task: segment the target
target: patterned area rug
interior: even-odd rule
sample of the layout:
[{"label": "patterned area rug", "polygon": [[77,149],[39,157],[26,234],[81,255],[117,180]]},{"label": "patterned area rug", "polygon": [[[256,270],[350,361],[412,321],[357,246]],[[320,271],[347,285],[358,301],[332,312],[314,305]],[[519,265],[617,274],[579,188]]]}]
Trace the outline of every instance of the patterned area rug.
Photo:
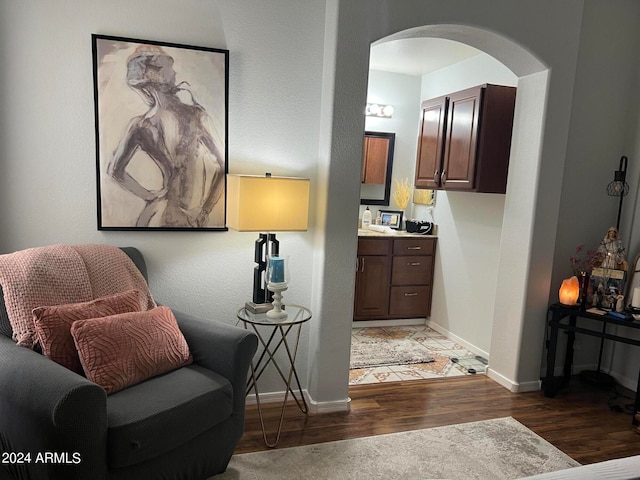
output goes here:
[{"label": "patterned area rug", "polygon": [[350,364],[350,369],[396,365],[401,365],[433,362],[434,358],[429,353],[428,349],[422,345],[410,339],[394,339],[392,342],[387,339],[371,338],[364,340],[359,340],[352,338]]},{"label": "patterned area rug", "polygon": [[579,464],[511,417],[406,432],[238,455],[233,457],[226,472],[210,478],[213,480],[366,480],[388,479],[401,480],[432,479],[489,480],[514,479],[573,467]]}]

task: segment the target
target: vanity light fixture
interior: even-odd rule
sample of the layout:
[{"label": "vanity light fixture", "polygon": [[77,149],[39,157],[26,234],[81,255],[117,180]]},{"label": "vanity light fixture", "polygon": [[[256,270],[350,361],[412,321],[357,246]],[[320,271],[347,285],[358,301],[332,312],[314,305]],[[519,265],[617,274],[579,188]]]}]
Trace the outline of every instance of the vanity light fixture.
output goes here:
[{"label": "vanity light fixture", "polygon": [[365,112],[366,116],[370,116],[386,118],[391,118],[393,114],[394,110],[393,105],[383,105],[375,103],[367,103]]}]

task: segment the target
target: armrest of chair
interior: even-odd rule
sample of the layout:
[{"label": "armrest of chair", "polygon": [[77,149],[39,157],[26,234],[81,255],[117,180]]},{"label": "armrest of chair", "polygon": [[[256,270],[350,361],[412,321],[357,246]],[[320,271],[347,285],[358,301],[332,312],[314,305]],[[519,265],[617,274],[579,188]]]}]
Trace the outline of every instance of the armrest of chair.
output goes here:
[{"label": "armrest of chair", "polygon": [[[82,478],[90,472],[94,472],[92,478],[102,478],[101,468],[106,468],[106,453],[105,449],[107,430],[106,405],[106,393],[101,387],[32,350],[18,346],[10,339],[0,335],[0,428],[0,448],[5,451],[31,453],[32,462],[27,468],[33,479],[47,474],[42,472],[63,472],[64,478]],[[37,454],[46,452],[79,453],[80,463],[68,465],[35,464]]]},{"label": "armrest of chair", "polygon": [[238,408],[244,409],[248,374],[250,363],[257,349],[257,336],[252,332],[240,328],[201,318],[174,310],[173,312],[180,328],[187,341],[195,363],[204,366],[228,379],[232,384],[234,392],[234,410]]}]

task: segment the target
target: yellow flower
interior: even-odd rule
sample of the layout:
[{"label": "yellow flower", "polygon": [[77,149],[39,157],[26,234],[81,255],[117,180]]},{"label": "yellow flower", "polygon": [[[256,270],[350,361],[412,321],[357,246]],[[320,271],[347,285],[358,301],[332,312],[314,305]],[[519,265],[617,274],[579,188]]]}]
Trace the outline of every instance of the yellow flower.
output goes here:
[{"label": "yellow flower", "polygon": [[401,210],[406,209],[412,192],[412,187],[410,183],[408,178],[406,178],[401,182],[396,179],[394,180],[395,188],[392,194],[393,199]]}]

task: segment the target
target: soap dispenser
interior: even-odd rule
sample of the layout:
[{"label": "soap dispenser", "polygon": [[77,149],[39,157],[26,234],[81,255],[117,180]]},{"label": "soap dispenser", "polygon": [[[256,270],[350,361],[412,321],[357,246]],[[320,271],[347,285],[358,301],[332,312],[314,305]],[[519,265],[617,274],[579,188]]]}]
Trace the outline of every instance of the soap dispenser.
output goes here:
[{"label": "soap dispenser", "polygon": [[371,224],[372,219],[372,215],[370,210],[368,206],[367,205],[366,209],[363,214],[362,219],[362,228],[364,229],[368,229]]}]

